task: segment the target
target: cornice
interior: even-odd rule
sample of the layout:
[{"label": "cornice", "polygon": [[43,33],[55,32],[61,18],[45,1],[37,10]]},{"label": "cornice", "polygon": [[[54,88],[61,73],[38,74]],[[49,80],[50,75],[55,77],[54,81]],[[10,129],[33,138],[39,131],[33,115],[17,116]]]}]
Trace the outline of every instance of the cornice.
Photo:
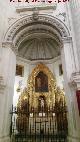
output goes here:
[{"label": "cornice", "polygon": [[29,3],[29,6],[17,6],[16,8],[16,12],[19,13],[29,11],[33,11],[35,7],[36,8],[39,10],[48,10],[53,9],[51,10],[56,10],[57,4],[55,3],[53,4],[39,4],[33,5],[35,4],[31,5],[33,4],[30,5]]},{"label": "cornice", "polygon": [[60,61],[61,60],[61,56],[55,57],[54,59],[46,60],[39,60],[33,61],[35,60],[32,61],[25,59],[19,56],[16,57],[17,61],[20,61],[26,63],[30,65],[34,65],[40,63],[48,64],[52,64],[59,60]]}]

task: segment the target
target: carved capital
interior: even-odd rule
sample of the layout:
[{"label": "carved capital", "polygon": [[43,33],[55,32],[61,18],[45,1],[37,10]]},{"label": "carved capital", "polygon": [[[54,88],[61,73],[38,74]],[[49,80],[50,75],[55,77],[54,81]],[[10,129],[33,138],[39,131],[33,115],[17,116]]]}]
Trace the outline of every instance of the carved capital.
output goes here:
[{"label": "carved capital", "polygon": [[7,48],[8,47],[9,48],[13,48],[14,46],[12,42],[3,42],[2,45],[2,47]]},{"label": "carved capital", "polygon": [[77,90],[80,90],[80,72],[74,72],[76,73],[72,73],[71,80],[71,84],[76,87]]},{"label": "carved capital", "polygon": [[66,37],[62,38],[62,40],[64,44],[67,43],[71,43],[72,41],[72,37]]},{"label": "carved capital", "polygon": [[17,47],[14,46],[12,42],[3,42],[2,45],[3,48],[11,48],[16,55],[18,52],[18,51]]}]

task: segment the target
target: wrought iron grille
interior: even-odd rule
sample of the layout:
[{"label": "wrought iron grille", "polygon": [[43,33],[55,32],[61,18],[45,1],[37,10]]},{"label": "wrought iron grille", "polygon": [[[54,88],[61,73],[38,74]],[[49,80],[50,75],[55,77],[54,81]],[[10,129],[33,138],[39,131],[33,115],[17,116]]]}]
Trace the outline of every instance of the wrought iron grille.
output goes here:
[{"label": "wrought iron grille", "polygon": [[24,106],[23,109],[23,110],[17,107],[12,107],[11,114],[11,121],[10,132],[11,142],[67,142],[67,134],[68,130],[67,117],[67,112],[66,105],[62,103],[60,105],[56,103],[54,109],[53,107],[49,108],[46,108],[45,112],[43,106],[41,110],[42,111],[37,110],[33,108],[29,109],[29,103],[28,106]]}]

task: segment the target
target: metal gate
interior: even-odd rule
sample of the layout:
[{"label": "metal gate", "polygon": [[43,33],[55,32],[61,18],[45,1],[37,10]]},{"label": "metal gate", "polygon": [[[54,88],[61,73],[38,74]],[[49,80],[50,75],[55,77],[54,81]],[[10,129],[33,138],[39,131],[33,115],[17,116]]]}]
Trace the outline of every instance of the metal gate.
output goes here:
[{"label": "metal gate", "polygon": [[59,105],[56,104],[54,108],[46,108],[45,112],[43,106],[41,111],[40,111],[33,109],[34,108],[29,109],[29,105],[24,107],[23,112],[20,108],[16,107],[12,107],[11,116],[11,120],[10,133],[11,141],[14,142],[66,142],[67,140],[68,125],[67,124],[67,110],[66,105],[62,103],[61,105],[57,104]]}]

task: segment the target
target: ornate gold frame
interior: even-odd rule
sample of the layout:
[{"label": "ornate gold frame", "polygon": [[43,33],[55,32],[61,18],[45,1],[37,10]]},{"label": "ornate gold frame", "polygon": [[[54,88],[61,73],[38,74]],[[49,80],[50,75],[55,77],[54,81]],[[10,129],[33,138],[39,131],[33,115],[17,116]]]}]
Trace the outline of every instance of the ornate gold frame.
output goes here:
[{"label": "ornate gold frame", "polygon": [[[25,87],[19,98],[18,105],[18,107],[21,107],[21,102],[22,104],[23,100],[30,102],[29,103],[30,108],[34,108],[37,109],[38,105],[38,99],[41,94],[41,96],[44,95],[46,99],[46,101],[47,107],[51,107],[53,106],[54,108],[55,104],[55,101],[59,102],[60,98],[63,102],[65,102],[64,91],[62,90],[58,87],[57,86],[55,77],[49,69],[48,67],[41,63],[39,63],[33,70],[31,74],[28,79],[28,86],[26,89]],[[42,71],[48,76],[48,88],[49,92],[35,92],[35,78],[41,70]]]}]

